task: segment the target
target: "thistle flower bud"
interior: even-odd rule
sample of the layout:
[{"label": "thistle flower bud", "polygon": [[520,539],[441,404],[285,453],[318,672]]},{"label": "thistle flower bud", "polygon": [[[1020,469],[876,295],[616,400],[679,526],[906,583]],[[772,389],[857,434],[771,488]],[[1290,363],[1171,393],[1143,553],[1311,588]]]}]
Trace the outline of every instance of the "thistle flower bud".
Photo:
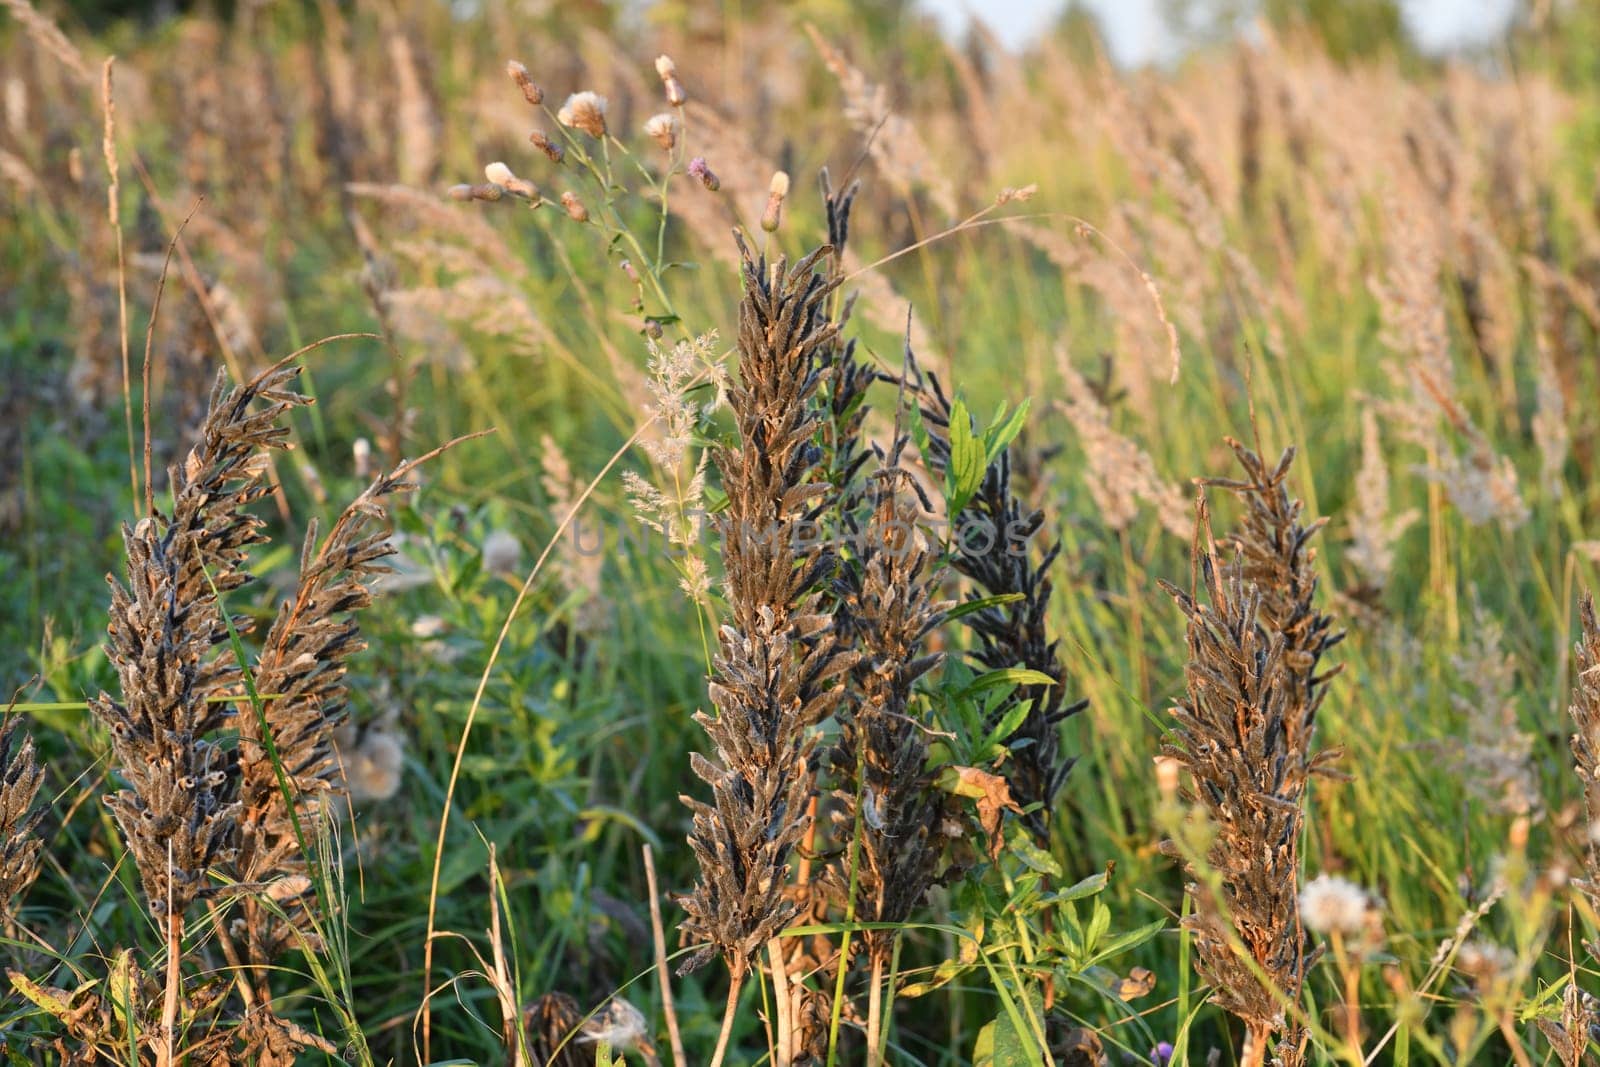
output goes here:
[{"label": "thistle flower bud", "polygon": [[1167,756],[1156,756],[1155,761],[1157,783],[1162,796],[1170,798],[1176,796],[1179,788],[1180,761]]},{"label": "thistle flower bud", "polygon": [[720,179],[710,169],[704,157],[696,157],[690,161],[687,170],[689,175],[699,180],[706,189],[714,192],[720,190]]},{"label": "thistle flower bud", "polygon": [[485,167],[485,176],[489,182],[516,196],[535,201],[539,199],[538,189],[532,183],[515,175],[504,162],[492,162]]},{"label": "thistle flower bud", "polygon": [[473,192],[473,186],[469,184],[457,184],[451,186],[447,191],[447,195],[453,200],[464,202],[470,201],[474,199]]},{"label": "thistle flower bud", "polygon": [[574,220],[581,223],[589,221],[589,214],[586,208],[576,194],[570,191],[566,191],[561,194],[561,201],[569,216]]},{"label": "thistle flower bud", "polygon": [[769,187],[769,198],[760,222],[762,229],[770,233],[778,230],[782,216],[782,207],[789,190],[790,180],[786,172],[778,171],[773,175]]},{"label": "thistle flower bud", "polygon": [[558,112],[557,118],[563,125],[580,130],[598,139],[604,137],[607,131],[606,120],[607,98],[591,91],[584,91],[570,95]]},{"label": "thistle flower bud", "polygon": [[687,98],[685,89],[677,77],[676,66],[672,59],[665,55],[657,56],[655,63],[657,72],[661,79],[664,86],[668,102],[675,107],[680,107],[685,103]]},{"label": "thistle flower bud", "polygon": [[550,139],[543,131],[535,130],[529,136],[530,143],[547,156],[552,162],[561,163],[564,158],[564,147]]},{"label": "thistle flower bud", "polygon": [[532,81],[528,69],[520,62],[513,60],[508,62],[506,69],[507,73],[517,85],[530,105],[537,106],[542,104],[544,96],[542,88]]},{"label": "thistle flower bud", "polygon": [[671,152],[676,143],[678,122],[676,116],[670,113],[660,113],[651,117],[644,125],[644,132],[652,138],[665,151]]}]

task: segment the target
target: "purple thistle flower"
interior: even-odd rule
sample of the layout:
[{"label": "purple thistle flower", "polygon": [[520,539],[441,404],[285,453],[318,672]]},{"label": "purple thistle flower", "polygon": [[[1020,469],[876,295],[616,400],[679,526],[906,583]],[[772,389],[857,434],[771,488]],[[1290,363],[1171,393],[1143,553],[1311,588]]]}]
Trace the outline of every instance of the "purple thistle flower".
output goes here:
[{"label": "purple thistle flower", "polygon": [[709,191],[716,191],[720,189],[720,180],[709,167],[704,157],[698,156],[690,160],[686,172],[692,177],[697,178]]}]

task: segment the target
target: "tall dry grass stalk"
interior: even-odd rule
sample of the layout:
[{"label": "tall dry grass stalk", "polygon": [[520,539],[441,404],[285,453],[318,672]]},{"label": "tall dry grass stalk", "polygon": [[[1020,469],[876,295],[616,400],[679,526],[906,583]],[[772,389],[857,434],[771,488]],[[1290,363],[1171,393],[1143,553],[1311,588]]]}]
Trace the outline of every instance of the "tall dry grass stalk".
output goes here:
[{"label": "tall dry grass stalk", "polygon": [[[291,1064],[306,1047],[336,1053],[333,1044],[276,1014],[270,980],[284,951],[322,949],[313,912],[319,893],[309,870],[309,854],[324,831],[329,799],[344,782],[334,758],[333,732],[344,720],[346,659],[364,647],[352,615],[372,600],[364,580],[385,570],[376,561],[391,553],[387,532],[371,530],[384,497],[413,488],[407,475],[436,451],[380,477],[344,512],[319,546],[314,524],[306,540],[298,583],[272,624],[254,666],[240,665],[236,639],[251,630],[250,617],[225,615],[222,598],[251,581],[244,569],[250,548],[265,542],[264,523],[246,509],[266,493],[267,450],[288,447],[283,416],[309,400],[291,388],[300,370],[286,360],[232,389],[219,374],[197,443],[170,473],[173,506],[124,529],[128,578],[114,583],[107,653],[120,679],[120,700],[102,692],[90,706],[109,731],[118,773],[126,785],[106,798],[138,869],[148,906],[166,940],[166,968],[158,1029],[139,1038],[160,1064],[207,1056],[224,1057],[236,1041],[244,1061],[269,1067]],[[218,1026],[232,1005],[228,997],[186,999],[184,969],[189,915],[205,903],[242,1004],[234,1027]],[[205,1035],[180,1048],[179,1017],[187,1030],[203,1024]],[[226,918],[218,906],[238,898],[236,914]]]},{"label": "tall dry grass stalk", "polygon": [[[852,616],[851,629],[860,658],[854,669],[854,691],[860,695],[849,710],[839,711],[840,738],[831,755],[838,782],[838,822],[849,828],[855,844],[848,865],[830,867],[836,896],[853,900],[850,912],[858,922],[902,923],[911,917],[934,883],[945,847],[941,835],[944,795],[935,790],[927,769],[928,735],[914,708],[914,685],[943,660],[943,653],[926,651],[927,638],[944,622],[950,604],[936,599],[939,574],[920,528],[911,476],[899,463],[906,441],[895,441],[875,476],[867,528],[852,540],[858,545],[856,591],[844,609]],[[871,928],[860,935],[870,971],[866,1063],[882,1063],[884,979],[897,931]]]},{"label": "tall dry grass stalk", "polygon": [[832,286],[815,268],[831,250],[824,246],[792,266],[755,256],[740,239],[744,268],[738,330],[739,374],[728,394],[738,429],[738,443],[716,453],[729,505],[719,519],[730,622],[723,627],[710,692],[717,715],[696,714],[714,746],[715,759],[693,754],[692,769],[712,789],[712,803],[684,798],[694,815],[690,842],[701,871],[697,886],[681,902],[688,915],[683,930],[703,946],[679,970],[690,971],[721,954],[731,974],[728,1006],[713,1063],[725,1053],[740,989],[756,955],[771,941],[775,980],[785,974],[775,937],[797,910],[784,893],[791,855],[807,831],[815,786],[814,739],[808,731],[832,712],[845,691],[841,678],[858,658],[836,647],[831,618],[817,612],[817,586],[833,567],[829,556],[804,529],[824,507],[829,487],[817,470],[815,397],[820,377],[816,357],[837,331],[825,312]]},{"label": "tall dry grass stalk", "polygon": [[[1577,776],[1584,787],[1585,828],[1583,877],[1574,881],[1592,914],[1600,911],[1600,801],[1600,621],[1592,594],[1584,593],[1579,604],[1580,634],[1575,646],[1573,690],[1569,711],[1575,730],[1570,742]],[[1540,1024],[1566,1067],[1577,1067],[1588,1060],[1588,1050],[1593,1028],[1600,1019],[1600,1003],[1580,988],[1574,977],[1563,997],[1561,1021]],[[1583,946],[1592,960],[1600,960],[1600,942],[1590,941]]]},{"label": "tall dry grass stalk", "polygon": [[319,890],[309,872],[307,851],[334,813],[333,801],[346,787],[335,754],[334,734],[348,717],[347,660],[366,647],[353,614],[371,605],[370,580],[389,571],[378,561],[394,553],[388,530],[372,528],[385,514],[383,499],[418,488],[408,477],[421,461],[417,459],[377,478],[346,508],[319,546],[316,523],[307,530],[294,594],[281,604],[254,669],[254,689],[261,703],[239,714],[238,845],[232,873],[240,884],[257,890],[242,898],[239,915],[219,934],[231,962],[244,965],[236,979],[248,1010],[239,1032],[247,1061],[267,1067],[288,1067],[306,1046],[332,1051],[328,1043],[274,1013],[270,980],[277,960],[289,949],[317,952],[324,947],[313,914]]},{"label": "tall dry grass stalk", "polygon": [[36,833],[46,808],[34,806],[45,775],[39,764],[32,738],[20,730],[14,707],[6,709],[6,722],[0,729],[0,912],[9,928],[14,922],[13,901],[26,892],[36,878],[42,844]]},{"label": "tall dry grass stalk", "polygon": [[149,909],[167,941],[167,973],[159,1033],[152,1044],[159,1063],[175,1059],[186,916],[193,904],[219,891],[210,875],[234,859],[240,802],[230,787],[238,757],[215,738],[233,723],[233,706],[210,698],[238,695],[245,675],[229,644],[229,628],[248,630],[248,618],[224,619],[219,598],[248,581],[243,569],[248,548],[265,540],[261,522],[244,509],[264,493],[265,449],[284,446],[287,431],[277,424],[280,417],[305,399],[285,389],[299,368],[279,365],[244,386],[226,390],[219,375],[199,443],[171,473],[174,501],[171,516],[155,513],[122,532],[128,560],[126,584],[114,582],[107,654],[119,677],[121,700],[103,693],[90,702],[93,711],[109,730],[118,771],[128,785],[105,798],[137,864]]},{"label": "tall dry grass stalk", "polygon": [[[1320,657],[1342,637],[1316,606],[1315,552],[1307,545],[1326,520],[1301,523],[1301,503],[1290,498],[1286,483],[1295,450],[1289,448],[1270,469],[1257,454],[1230,440],[1246,476],[1241,479],[1207,479],[1205,485],[1233,491],[1246,509],[1237,531],[1224,541],[1234,555],[1225,565],[1209,542],[1208,513],[1201,495],[1195,549],[1198,589],[1188,593],[1163,582],[1187,619],[1187,698],[1175,709],[1174,742],[1163,747],[1163,755],[1189,768],[1194,782],[1184,799],[1202,806],[1216,835],[1204,857],[1185,856],[1197,910],[1185,923],[1194,932],[1197,970],[1213,988],[1212,998],[1246,1024],[1245,1065],[1264,1064],[1269,1041],[1278,1035],[1277,1062],[1292,1067],[1303,1062],[1305,1030],[1289,1018],[1315,953],[1308,953],[1299,913],[1300,843],[1308,778],[1327,770],[1336,752],[1312,753],[1315,718],[1334,670],[1319,672]],[[1183,850],[1170,840],[1163,847],[1180,856]]]},{"label": "tall dry grass stalk", "polygon": [[[1585,806],[1588,819],[1585,853],[1586,879],[1578,884],[1600,912],[1600,824],[1600,621],[1592,594],[1585,594],[1580,601],[1580,635],[1575,647],[1573,692],[1569,711],[1576,730],[1571,739],[1576,772],[1584,787]],[[1590,946],[1591,954],[1600,958],[1599,946]]]}]

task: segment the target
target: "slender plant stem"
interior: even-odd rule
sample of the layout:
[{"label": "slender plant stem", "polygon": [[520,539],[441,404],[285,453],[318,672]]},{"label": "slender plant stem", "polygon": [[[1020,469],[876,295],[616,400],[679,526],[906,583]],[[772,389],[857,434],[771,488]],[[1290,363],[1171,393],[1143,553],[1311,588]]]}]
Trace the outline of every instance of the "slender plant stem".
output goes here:
[{"label": "slender plant stem", "polygon": [[775,1009],[777,1028],[777,1043],[774,1058],[775,1067],[790,1067],[794,1058],[794,1036],[793,1003],[786,963],[780,937],[772,937],[766,945],[773,978]]},{"label": "slender plant stem", "polygon": [[659,902],[659,893],[652,849],[646,842],[643,846],[643,858],[646,874],[656,965],[660,982],[663,1005],[675,1067],[688,1067],[677,1017],[675,1011],[671,986],[671,976],[667,961],[664,932]]},{"label": "slender plant stem", "polygon": [[609,472],[656,421],[657,416],[652,416],[642,422],[634,432],[618,449],[580,495],[552,535],[516,595],[490,651],[464,722],[447,785],[436,841],[431,876],[424,953],[424,996],[416,1016],[421,1030],[421,1062],[430,1061],[433,951],[436,930],[437,910],[443,855],[453,802],[471,731],[481,706],[495,665],[513,624],[544,565],[580,510]]},{"label": "slender plant stem", "polygon": [[1516,1031],[1512,1012],[1506,1010],[1499,1013],[1498,1026],[1499,1030],[1509,1046],[1518,1067],[1533,1067],[1532,1062]]},{"label": "slender plant stem", "polygon": [[1264,1067],[1270,1027],[1257,1024],[1247,1024],[1246,1041],[1240,1067]]},{"label": "slender plant stem", "polygon": [[1359,1063],[1364,1059],[1361,1049],[1361,1013],[1359,999],[1360,969],[1352,964],[1340,932],[1335,929],[1330,935],[1336,963],[1343,979],[1345,1004],[1342,1019],[1345,1040],[1354,1057],[1354,1062]]},{"label": "slender plant stem", "polygon": [[872,963],[866,1028],[868,1067],[880,1067],[882,1060],[880,1041],[882,998],[883,961],[875,955]]},{"label": "slender plant stem", "polygon": [[721,1028],[718,1039],[709,1067],[720,1067],[726,1054],[733,1023],[737,1010],[738,999],[744,980],[744,971],[740,969],[732,974],[728,996]]},{"label": "slender plant stem", "polygon": [[160,1041],[157,1048],[157,1067],[171,1067],[175,1062],[176,1028],[182,981],[181,975],[183,919],[182,914],[172,914],[169,909],[167,920],[167,958]]},{"label": "slender plant stem", "polygon": [[857,762],[855,779],[857,783],[855,816],[849,850],[849,880],[845,920],[847,925],[842,937],[830,1023],[827,1067],[834,1067],[837,1061],[838,1036],[845,990],[846,976],[850,961],[851,931],[848,925],[855,921],[859,871],[859,849],[863,825],[862,802],[865,760],[865,746],[857,746]]}]

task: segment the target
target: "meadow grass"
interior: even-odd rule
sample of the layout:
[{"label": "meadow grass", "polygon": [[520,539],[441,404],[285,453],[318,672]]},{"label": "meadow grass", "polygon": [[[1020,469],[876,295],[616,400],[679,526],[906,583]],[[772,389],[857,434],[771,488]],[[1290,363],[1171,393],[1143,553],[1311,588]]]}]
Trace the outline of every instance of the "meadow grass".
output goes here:
[{"label": "meadow grass", "polygon": [[[172,1011],[211,1027],[263,998],[305,1037],[301,1062],[595,1062],[600,1036],[626,1058],[732,1062],[1150,1062],[1260,1062],[1270,1032],[1281,1062],[1579,1062],[1596,982],[1590,817],[1568,737],[1591,728],[1576,675],[1580,596],[1595,585],[1596,340],[1600,319],[1592,14],[1531,10],[1501,46],[1444,62],[1389,45],[1337,60],[1307,26],[1273,24],[1250,42],[1202,47],[1169,70],[1116,71],[1075,23],[1012,59],[982,33],[953,45],[894,5],[719,14],[668,2],[637,23],[606,11],[325,3],[98,28],[11,0],[0,28],[0,352],[0,658],[33,752],[6,762],[0,886],[26,891],[7,910],[3,1047],[19,1062],[74,1062],[69,1010],[97,996],[104,1058],[158,1060],[173,938],[145,906],[162,864],[100,799],[128,786],[130,756],[87,704],[140,683],[107,635],[106,573],[124,573],[123,525],[145,518],[142,413],[149,411],[155,506],[174,509],[161,471],[185,460],[219,368],[236,384],[321,336],[351,334],[303,355],[299,404],[253,510],[273,537],[246,561],[261,582],[222,594],[240,626],[190,636],[271,674],[270,633],[315,520],[331,525],[379,472],[478,429],[496,431],[431,458],[382,516],[394,568],[360,618],[365,650],[342,658],[351,719],[332,733],[341,789],[284,870],[315,875],[313,950],[233,957],[199,920],[178,938],[180,979],[223,999]],[[1277,969],[1228,940],[1242,903],[1217,880],[1249,789],[1199,783],[1155,758],[1205,741],[1169,709],[1194,705],[1210,546],[1194,524],[1192,481],[1233,467],[1232,435],[1270,459],[1297,445],[1286,488],[1324,527],[1303,565],[1345,639],[1327,657],[1342,666],[1289,759],[1338,748],[1338,772],[1263,802],[1295,808],[1273,934],[1299,962]],[[974,565],[931,523],[925,575],[851,550],[816,557],[829,579],[792,596],[726,577],[714,520],[770,514],[770,501],[725,502],[763,457],[761,398],[815,418],[789,478],[830,487],[826,517],[857,534],[916,500],[920,517],[1041,511],[1020,589]],[[718,832],[771,766],[713,730],[716,764],[690,764],[729,705],[728,679],[778,661],[845,686],[843,713],[819,706],[774,760],[815,754],[785,788],[763,861],[719,894]],[[827,241],[794,284],[825,284],[817,382],[773,378],[752,393],[740,300]],[[825,628],[768,623],[802,601],[854,650],[943,653],[912,677],[807,661]],[[1248,551],[1243,601],[1227,590],[1240,507],[1212,489],[1221,617],[1272,593]],[[670,982],[678,1037],[669,1035],[641,847],[658,863],[670,970],[698,955],[719,959]],[[263,891],[221,903],[280,940],[294,909]],[[1237,632],[1240,648],[1264,650],[1291,628],[1272,610]],[[921,780],[887,809],[885,766],[921,758]],[[1325,909],[1291,914],[1296,889],[1320,874]],[[115,123],[106,116],[100,64],[115,53]],[[768,910],[719,916],[735,887]],[[891,617],[905,594],[939,628]],[[239,1062],[273,1062],[244,1030]],[[108,215],[107,130],[120,165]],[[253,802],[274,802],[257,752]],[[235,715],[271,710],[231,689]]]}]

